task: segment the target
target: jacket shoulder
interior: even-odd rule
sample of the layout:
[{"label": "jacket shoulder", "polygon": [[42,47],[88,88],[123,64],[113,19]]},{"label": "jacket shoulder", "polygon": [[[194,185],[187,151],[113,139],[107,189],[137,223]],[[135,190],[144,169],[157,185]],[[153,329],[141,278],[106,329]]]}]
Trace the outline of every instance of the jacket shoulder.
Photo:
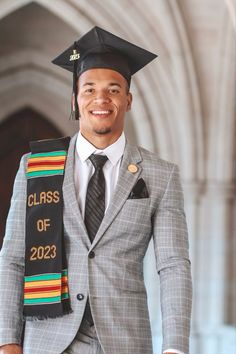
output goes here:
[{"label": "jacket shoulder", "polygon": [[144,148],[139,146],[138,148],[140,153],[142,157],[142,162],[144,165],[147,164],[157,168],[161,168],[168,171],[172,171],[174,167],[178,167],[175,163],[165,160],[159,157],[160,156],[156,153],[154,153]]}]

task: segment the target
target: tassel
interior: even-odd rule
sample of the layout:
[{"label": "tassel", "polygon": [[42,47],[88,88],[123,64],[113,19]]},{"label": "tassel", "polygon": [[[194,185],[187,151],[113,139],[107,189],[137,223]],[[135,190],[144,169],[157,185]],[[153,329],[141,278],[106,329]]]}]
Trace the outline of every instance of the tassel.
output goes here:
[{"label": "tassel", "polygon": [[[73,81],[72,104],[70,118],[72,120],[79,120],[79,111],[77,97],[78,93],[77,84],[77,75],[78,59],[74,59],[73,62]],[[74,48],[73,52],[76,53],[76,42],[74,42]],[[73,103],[74,101],[74,105]]]}]

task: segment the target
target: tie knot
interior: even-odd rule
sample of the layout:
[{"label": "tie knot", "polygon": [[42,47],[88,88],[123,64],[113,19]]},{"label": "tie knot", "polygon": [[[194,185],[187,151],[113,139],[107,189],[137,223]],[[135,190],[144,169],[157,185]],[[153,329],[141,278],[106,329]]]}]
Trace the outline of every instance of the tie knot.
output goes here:
[{"label": "tie knot", "polygon": [[93,165],[95,169],[95,170],[100,169],[102,169],[108,158],[107,157],[107,156],[95,154],[91,154],[89,158]]}]

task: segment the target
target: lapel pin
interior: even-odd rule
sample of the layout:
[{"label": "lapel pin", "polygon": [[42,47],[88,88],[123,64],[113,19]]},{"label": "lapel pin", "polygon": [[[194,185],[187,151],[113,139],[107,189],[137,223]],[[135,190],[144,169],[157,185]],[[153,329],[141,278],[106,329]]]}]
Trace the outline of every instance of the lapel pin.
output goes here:
[{"label": "lapel pin", "polygon": [[132,164],[131,163],[128,167],[128,171],[134,174],[138,171],[138,167],[136,165]]}]

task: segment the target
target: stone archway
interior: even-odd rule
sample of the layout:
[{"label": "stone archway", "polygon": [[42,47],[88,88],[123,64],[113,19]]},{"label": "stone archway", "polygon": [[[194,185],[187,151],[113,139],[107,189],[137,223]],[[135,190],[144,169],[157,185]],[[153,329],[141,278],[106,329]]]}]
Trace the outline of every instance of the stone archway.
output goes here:
[{"label": "stone archway", "polygon": [[[47,55],[51,52],[52,48],[62,50],[66,42],[61,38],[64,34],[64,27],[68,34],[70,29],[72,38],[74,32],[78,36],[96,24],[114,32],[161,55],[158,64],[152,65],[145,69],[145,74],[141,73],[133,79],[133,90],[137,92],[138,99],[133,107],[129,124],[130,132],[136,135],[138,142],[150,149],[159,151],[162,157],[179,163],[182,171],[182,175],[185,180],[198,179],[200,175],[204,175],[202,157],[203,142],[202,123],[200,117],[201,108],[194,64],[191,50],[186,32],[185,23],[179,5],[169,0],[152,5],[151,0],[147,1],[147,13],[144,17],[142,6],[132,0],[131,4],[133,17],[129,17],[124,11],[124,4],[120,2],[95,0],[91,3],[86,1],[77,2],[73,1],[18,0],[13,2],[0,4],[0,19],[8,16],[21,8],[25,10],[30,7],[37,7],[39,10],[35,21],[30,17],[31,23],[39,23],[40,13],[43,11],[51,14],[61,22],[60,38],[57,34],[57,29],[53,28],[54,20],[48,22],[44,20],[44,24],[48,30],[48,36],[46,44],[50,43],[50,39],[55,33],[53,45],[39,52],[37,40],[29,51],[26,60],[35,69],[41,71],[40,65],[37,61],[37,57],[47,50]],[[50,64],[50,57],[44,56],[48,63],[44,68],[48,72],[50,77],[57,75],[61,82],[65,82],[65,74],[53,70]],[[13,59],[6,56],[3,61],[11,64]],[[10,70],[18,71],[22,69],[14,67]],[[183,56],[179,57],[178,52],[184,52]],[[162,14],[166,14],[164,22]],[[201,141],[197,149],[195,145]],[[139,124],[135,124],[138,118]],[[150,26],[155,23],[155,27]],[[165,39],[164,43],[161,38]]]},{"label": "stone archway", "polygon": [[10,203],[10,197],[11,197],[14,179],[19,163],[21,156],[25,153],[29,151],[29,141],[34,140],[59,137],[63,134],[43,116],[30,108],[25,108],[17,112],[16,112],[3,121],[0,125],[0,201],[1,199],[0,208],[0,248],[1,246],[5,228],[5,223]]}]

